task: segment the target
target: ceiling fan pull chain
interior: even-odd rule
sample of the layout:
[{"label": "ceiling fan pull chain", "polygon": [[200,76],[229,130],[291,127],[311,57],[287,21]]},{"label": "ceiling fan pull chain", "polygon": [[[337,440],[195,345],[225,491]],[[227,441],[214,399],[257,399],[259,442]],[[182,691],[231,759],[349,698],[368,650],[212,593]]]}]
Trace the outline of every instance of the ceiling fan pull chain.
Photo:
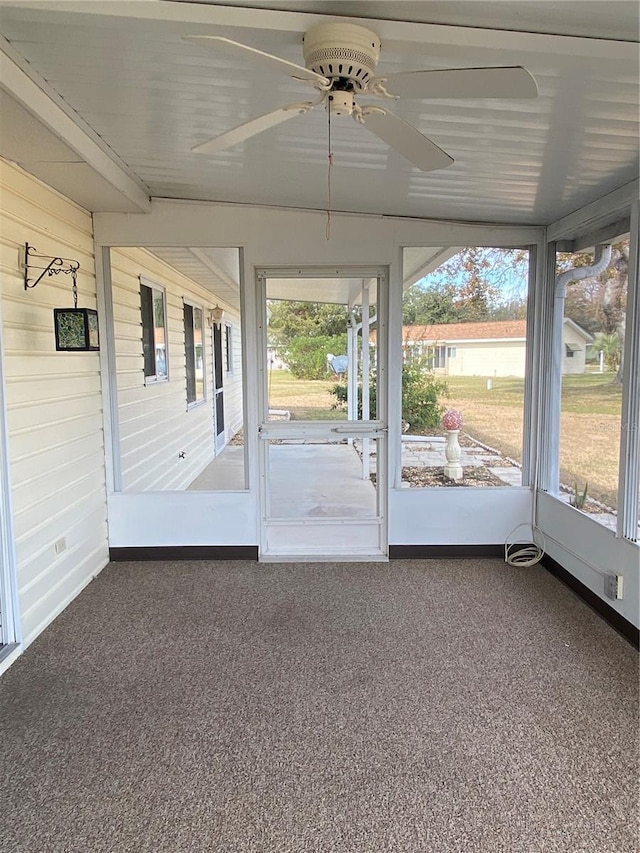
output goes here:
[{"label": "ceiling fan pull chain", "polygon": [[326,239],[330,240],[331,224],[331,174],[333,162],[333,156],[331,148],[331,97],[330,94],[327,105],[328,121],[328,171],[327,175],[328,189],[326,235]]}]

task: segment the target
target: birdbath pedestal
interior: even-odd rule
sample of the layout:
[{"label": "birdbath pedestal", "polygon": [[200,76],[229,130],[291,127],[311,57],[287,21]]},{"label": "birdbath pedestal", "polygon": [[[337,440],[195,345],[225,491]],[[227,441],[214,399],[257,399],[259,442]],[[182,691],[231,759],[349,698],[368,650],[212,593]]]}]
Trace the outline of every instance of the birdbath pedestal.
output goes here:
[{"label": "birdbath pedestal", "polygon": [[447,463],[444,468],[444,473],[447,478],[454,481],[460,481],[463,477],[463,469],[461,463],[461,449],[458,438],[460,429],[445,429],[446,442],[445,453]]}]

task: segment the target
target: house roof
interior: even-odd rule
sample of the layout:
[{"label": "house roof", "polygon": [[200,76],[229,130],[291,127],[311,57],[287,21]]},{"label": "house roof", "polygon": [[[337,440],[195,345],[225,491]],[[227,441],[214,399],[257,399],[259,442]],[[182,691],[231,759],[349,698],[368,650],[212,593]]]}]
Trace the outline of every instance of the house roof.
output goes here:
[{"label": "house roof", "polygon": [[412,341],[423,342],[443,342],[474,340],[518,339],[526,340],[526,320],[510,320],[505,321],[475,322],[410,326],[403,326],[403,342],[407,343]]},{"label": "house roof", "polygon": [[[410,326],[403,326],[403,343],[417,342],[436,343],[449,343],[454,341],[489,340],[526,340],[526,320],[509,320],[503,321],[475,322]],[[588,342],[593,340],[592,336],[570,318],[564,318],[564,324],[572,328]]]},{"label": "house roof", "polygon": [[564,325],[570,327],[577,333],[583,337],[587,343],[594,341],[594,337],[578,324],[574,321],[569,318],[564,317]]}]

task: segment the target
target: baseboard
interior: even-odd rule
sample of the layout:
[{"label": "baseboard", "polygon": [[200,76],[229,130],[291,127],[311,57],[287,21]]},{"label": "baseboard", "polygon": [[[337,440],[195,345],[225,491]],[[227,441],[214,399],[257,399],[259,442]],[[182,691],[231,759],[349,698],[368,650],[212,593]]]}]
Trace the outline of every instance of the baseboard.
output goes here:
[{"label": "baseboard", "polygon": [[595,611],[612,627],[636,648],[640,648],[640,629],[635,626],[555,560],[546,554],[540,563],[543,567],[576,593],[589,606]]},{"label": "baseboard", "polygon": [[504,557],[504,543],[494,545],[389,545],[389,559],[467,559]]},{"label": "baseboard", "polygon": [[198,560],[243,560],[258,561],[258,546],[245,545],[247,546],[151,546],[129,547],[116,547],[110,548],[110,561],[159,561],[166,560],[175,561]]}]

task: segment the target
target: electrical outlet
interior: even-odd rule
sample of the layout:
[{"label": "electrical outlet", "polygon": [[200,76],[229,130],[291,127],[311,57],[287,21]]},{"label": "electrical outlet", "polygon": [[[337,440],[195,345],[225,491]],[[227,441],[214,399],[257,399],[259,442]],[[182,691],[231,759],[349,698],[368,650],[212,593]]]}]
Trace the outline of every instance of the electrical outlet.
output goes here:
[{"label": "electrical outlet", "polygon": [[623,575],[609,574],[605,576],[604,583],[604,592],[607,597],[614,600],[621,600],[623,597]]},{"label": "electrical outlet", "polygon": [[67,545],[65,537],[61,537],[60,539],[56,541],[54,546],[56,554],[62,553],[67,547]]}]

